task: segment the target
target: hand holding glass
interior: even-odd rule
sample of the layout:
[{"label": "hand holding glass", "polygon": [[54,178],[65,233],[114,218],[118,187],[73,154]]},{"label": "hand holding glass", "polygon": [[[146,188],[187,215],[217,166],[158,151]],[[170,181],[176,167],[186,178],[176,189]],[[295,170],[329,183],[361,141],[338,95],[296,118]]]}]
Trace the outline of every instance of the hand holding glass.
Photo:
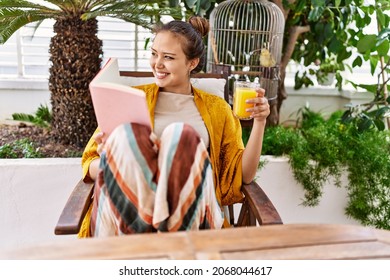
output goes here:
[{"label": "hand holding glass", "polygon": [[242,120],[247,120],[251,119],[251,112],[247,112],[246,109],[251,108],[255,105],[253,104],[247,104],[245,100],[256,98],[257,94],[256,89],[260,87],[259,83],[243,81],[237,81],[234,83],[233,104],[233,112],[236,117]]}]

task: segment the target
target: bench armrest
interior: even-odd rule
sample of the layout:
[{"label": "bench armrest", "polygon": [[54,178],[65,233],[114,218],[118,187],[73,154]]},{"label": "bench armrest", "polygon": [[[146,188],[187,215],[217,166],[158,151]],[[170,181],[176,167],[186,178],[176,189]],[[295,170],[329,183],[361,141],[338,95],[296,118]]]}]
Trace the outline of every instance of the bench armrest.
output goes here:
[{"label": "bench armrest", "polygon": [[71,194],[60,216],[55,229],[55,235],[76,234],[79,232],[82,222],[85,216],[92,201],[93,189],[93,183],[86,183],[80,180]]},{"label": "bench armrest", "polygon": [[[253,181],[249,184],[243,184],[242,189],[245,199],[239,218],[238,226],[249,225],[256,225],[256,220],[261,225],[266,225],[283,224],[282,220],[278,212],[273,204],[267,195],[257,183]],[[246,223],[242,221],[246,219]],[[246,214],[249,217],[245,218]],[[246,213],[242,212],[246,211]]]}]

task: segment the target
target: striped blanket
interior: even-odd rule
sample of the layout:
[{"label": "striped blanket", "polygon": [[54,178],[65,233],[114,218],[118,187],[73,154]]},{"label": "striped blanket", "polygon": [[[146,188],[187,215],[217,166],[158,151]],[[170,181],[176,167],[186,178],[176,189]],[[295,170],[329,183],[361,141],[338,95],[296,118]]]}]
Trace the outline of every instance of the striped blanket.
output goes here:
[{"label": "striped blanket", "polygon": [[181,123],[175,123],[168,126],[158,140],[146,125],[130,124],[122,125],[115,129],[105,143],[104,152],[101,157],[99,174],[96,181],[90,228],[92,236],[106,236],[157,231],[171,231],[221,228],[223,223],[223,213],[216,199],[212,171],[207,150],[200,137],[191,126]]}]

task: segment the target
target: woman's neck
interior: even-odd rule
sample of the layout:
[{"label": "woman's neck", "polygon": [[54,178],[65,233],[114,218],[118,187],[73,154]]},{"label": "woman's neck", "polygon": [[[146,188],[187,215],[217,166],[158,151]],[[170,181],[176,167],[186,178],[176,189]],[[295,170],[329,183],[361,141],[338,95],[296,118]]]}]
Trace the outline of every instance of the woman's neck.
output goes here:
[{"label": "woman's neck", "polygon": [[172,88],[168,87],[160,88],[161,92],[162,91],[173,93],[189,95],[193,95],[192,91],[192,87],[191,83],[188,83],[188,86],[184,87],[176,88]]}]

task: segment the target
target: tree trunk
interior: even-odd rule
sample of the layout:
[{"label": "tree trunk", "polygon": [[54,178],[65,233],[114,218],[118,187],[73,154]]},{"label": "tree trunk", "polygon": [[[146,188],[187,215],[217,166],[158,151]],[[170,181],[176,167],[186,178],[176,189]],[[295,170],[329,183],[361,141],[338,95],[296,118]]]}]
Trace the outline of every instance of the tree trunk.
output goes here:
[{"label": "tree trunk", "polygon": [[98,27],[96,18],[87,21],[83,21],[77,16],[59,19],[54,25],[54,31],[56,35],[52,37],[50,45],[51,62],[49,82],[49,89],[51,93],[52,117],[52,128],[56,138],[60,142],[66,144],[74,144],[80,147],[84,147],[97,126],[89,90],[89,83],[98,72],[100,68],[102,53],[102,44],[101,40],[97,38],[97,31]]}]

